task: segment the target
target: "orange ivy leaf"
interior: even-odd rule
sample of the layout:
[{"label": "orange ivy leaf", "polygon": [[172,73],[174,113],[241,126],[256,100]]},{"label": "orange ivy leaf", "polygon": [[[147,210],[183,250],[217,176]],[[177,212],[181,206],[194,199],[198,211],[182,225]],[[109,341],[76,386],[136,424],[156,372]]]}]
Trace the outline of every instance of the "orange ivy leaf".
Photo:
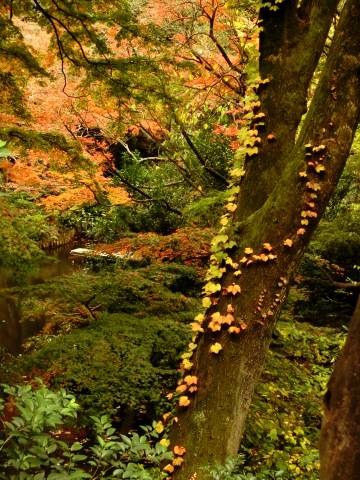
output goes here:
[{"label": "orange ivy leaf", "polygon": [[204,330],[200,324],[196,322],[192,322],[194,323],[191,323],[191,327],[192,331],[197,332],[204,332]]},{"label": "orange ivy leaf", "polygon": [[212,320],[209,324],[208,327],[210,330],[214,332],[219,331],[221,330],[221,326],[220,323],[217,322]]},{"label": "orange ivy leaf", "polygon": [[264,243],[263,244],[263,248],[269,252],[273,249],[273,248],[270,243],[266,242]]},{"label": "orange ivy leaf", "polygon": [[316,191],[320,191],[321,189],[320,185],[318,183],[314,182],[307,182],[306,184],[307,188],[316,192]]},{"label": "orange ivy leaf", "polygon": [[226,324],[231,325],[235,320],[234,316],[230,313],[228,313],[224,318],[223,323]]},{"label": "orange ivy leaf", "polygon": [[173,465],[172,464],[168,464],[163,468],[163,472],[164,471],[167,473],[173,473],[175,469]]},{"label": "orange ivy leaf", "polygon": [[283,245],[287,247],[292,247],[293,243],[293,240],[292,240],[288,238],[289,239],[284,240]]},{"label": "orange ivy leaf", "polygon": [[187,385],[183,384],[179,385],[176,389],[176,393],[184,393],[187,389]]},{"label": "orange ivy leaf", "polygon": [[297,235],[301,236],[305,234],[306,231],[305,228],[299,228],[297,231]]},{"label": "orange ivy leaf", "polygon": [[198,381],[198,380],[197,376],[187,375],[186,377],[185,375],[184,381],[188,386],[192,385],[196,385]]},{"label": "orange ivy leaf", "polygon": [[230,334],[239,334],[241,331],[242,330],[238,327],[234,326],[230,326],[228,330]]},{"label": "orange ivy leaf", "polygon": [[173,449],[174,454],[178,456],[183,456],[186,452],[186,448],[183,446],[175,445]]},{"label": "orange ivy leaf", "polygon": [[190,403],[190,399],[186,396],[181,396],[179,399],[179,403],[178,403],[180,407],[185,407],[189,406],[191,402]]},{"label": "orange ivy leaf", "polygon": [[241,287],[237,284],[233,283],[233,284],[229,286],[226,288],[227,292],[233,294],[231,295],[235,295],[241,293]]}]

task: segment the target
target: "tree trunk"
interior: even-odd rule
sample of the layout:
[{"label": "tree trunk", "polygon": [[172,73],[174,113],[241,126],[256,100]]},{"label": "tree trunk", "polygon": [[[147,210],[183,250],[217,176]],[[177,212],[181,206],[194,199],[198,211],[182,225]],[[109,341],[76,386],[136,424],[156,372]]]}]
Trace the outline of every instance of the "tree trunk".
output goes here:
[{"label": "tree trunk", "polygon": [[[232,232],[237,246],[230,250],[232,261],[239,262],[245,255],[246,261],[242,265],[242,276],[236,276],[228,269],[221,281],[222,289],[218,299],[212,294],[213,305],[207,313],[203,327],[205,331],[200,338],[193,359],[191,374],[198,377],[199,390],[191,399],[190,407],[179,412],[179,423],[173,428],[172,442],[186,447],[185,463],[174,474],[175,480],[204,480],[211,477],[205,467],[224,462],[227,456],[237,453],[255,386],[263,367],[272,332],[282,304],[286,298],[289,281],[296,270],[300,258],[326,206],[344,167],[358,122],[360,109],[360,0],[348,0],[345,4],[319,84],[300,132],[296,140],[294,125],[300,122],[301,114],[297,107],[307,101],[304,81],[298,89],[293,79],[288,83],[293,89],[293,106],[296,111],[292,121],[283,122],[276,138],[268,141],[267,136],[276,126],[276,119],[283,107],[281,89],[269,86],[276,97],[269,100],[266,93],[262,93],[267,111],[267,126],[262,134],[262,145],[258,157],[250,160],[242,186],[246,193],[240,191]],[[273,35],[272,25],[276,18],[280,25],[286,19],[295,35],[294,25],[303,22],[305,13],[310,17],[322,6],[331,4],[326,0],[314,2],[305,0],[301,3],[304,10],[295,9],[293,0],[285,0],[278,11],[268,16],[263,14],[264,24],[263,42],[268,45],[267,35]],[[212,314],[217,311],[224,317],[230,303],[234,309],[235,325],[243,325],[240,335],[231,334],[223,328],[218,332],[213,332],[208,325]],[[267,53],[276,57],[273,74],[277,78],[277,69],[286,64],[288,76],[297,74],[296,57],[289,61],[289,49],[278,47],[278,53]],[[257,256],[267,253],[263,243],[271,243],[274,259],[261,262]],[[307,32],[298,34],[290,51],[300,56],[302,37]],[[241,286],[241,293],[232,296],[226,288],[233,284]],[[324,30],[314,25],[317,41],[325,42]],[[217,355],[209,352],[210,346],[216,342],[223,347]],[[326,171],[317,172],[313,166],[322,163]],[[246,247],[252,248],[256,257],[243,251]],[[304,217],[309,223],[299,233]],[[312,73],[307,73],[308,84],[316,66],[312,64]],[[277,40],[286,42],[290,32]],[[266,76],[272,80],[272,72],[270,67]],[[286,94],[287,109],[292,107]],[[298,175],[306,170],[306,179]],[[331,24],[326,16],[327,28]],[[262,168],[268,171],[265,177]]]},{"label": "tree trunk", "polygon": [[351,322],[346,342],[332,374],[325,397],[325,407],[321,433],[320,448],[321,469],[320,474],[321,480],[358,480],[360,473],[360,352],[360,294],[357,303]]}]

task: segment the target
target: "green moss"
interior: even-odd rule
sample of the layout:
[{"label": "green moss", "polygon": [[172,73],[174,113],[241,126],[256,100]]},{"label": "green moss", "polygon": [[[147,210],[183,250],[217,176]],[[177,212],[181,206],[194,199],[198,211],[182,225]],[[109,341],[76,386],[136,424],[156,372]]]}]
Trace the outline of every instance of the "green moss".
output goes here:
[{"label": "green moss", "polygon": [[84,328],[75,330],[72,333],[45,340],[41,348],[21,360],[21,367],[26,371],[33,369],[46,371],[47,375],[54,376],[50,383],[55,387],[62,386],[74,393],[88,416],[103,413],[114,413],[119,422],[128,425],[135,421],[149,421],[164,408],[164,396],[167,391],[174,387],[177,377],[176,369],[180,355],[189,339],[189,329],[184,325],[178,324],[173,321],[154,317],[136,318],[126,314],[102,314],[97,322]]},{"label": "green moss", "polygon": [[[26,289],[13,289],[14,295],[22,298],[22,311],[27,318],[45,319],[47,334],[41,335],[28,342],[28,352],[15,360],[11,373],[14,381],[14,373],[21,374],[40,375],[49,379],[52,386],[63,386],[76,395],[83,408],[85,416],[102,413],[112,413],[125,430],[138,422],[147,423],[165,410],[165,393],[173,389],[176,383],[180,355],[190,340],[191,332],[188,325],[197,310],[198,300],[184,296],[194,289],[195,272],[192,268],[179,265],[158,266],[152,265],[146,268],[132,271],[117,270],[98,274],[81,272]],[[8,368],[4,365],[0,374],[2,381],[9,381]],[[97,306],[92,317],[84,306],[91,308]]]}]

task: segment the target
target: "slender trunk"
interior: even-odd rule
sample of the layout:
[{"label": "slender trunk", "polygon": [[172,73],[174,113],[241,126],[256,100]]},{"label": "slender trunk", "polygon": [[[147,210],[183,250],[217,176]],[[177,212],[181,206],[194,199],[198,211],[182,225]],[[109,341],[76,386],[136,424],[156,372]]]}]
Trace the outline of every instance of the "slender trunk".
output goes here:
[{"label": "slender trunk", "polygon": [[320,475],[321,480],[358,480],[360,473],[360,295],[352,318],[348,335],[345,345],[337,362],[328,385],[328,389],[325,398],[325,406],[321,432],[320,451],[321,466]]},{"label": "slender trunk", "polygon": [[[231,250],[231,260],[239,263],[245,254],[246,261],[242,265],[242,275],[238,277],[229,268],[221,281],[222,289],[217,302],[208,312],[203,326],[205,331],[201,336],[193,359],[191,374],[198,377],[199,390],[191,400],[191,405],[179,414],[180,421],[173,429],[172,440],[175,444],[184,445],[187,450],[184,464],[174,475],[175,480],[204,480],[210,478],[205,466],[224,462],[227,456],[237,453],[246,417],[257,380],[261,373],[272,332],[282,304],[286,298],[289,281],[297,267],[300,258],[326,206],[344,167],[358,122],[360,110],[360,0],[348,0],[344,8],[322,77],[297,141],[288,142],[287,146],[279,142],[279,156],[286,155],[286,161],[281,160],[282,168],[267,177],[268,186],[264,195],[258,189],[263,187],[264,177],[259,183],[256,169],[250,169],[244,179],[251,202],[250,209],[241,193],[233,229],[233,239],[237,243],[236,251]],[[235,324],[243,327],[239,335],[232,334],[222,326],[222,330],[213,332],[208,323],[215,310],[224,316],[228,310],[229,303],[234,310]],[[227,288],[233,284],[241,286],[241,293],[230,295]],[[209,352],[210,346],[216,342],[223,347],[217,355]],[[265,246],[271,244],[274,258],[270,259]],[[293,102],[304,101],[300,91]],[[264,164],[266,169],[269,158],[265,148]],[[274,164],[278,161],[275,147],[273,151]],[[256,163],[261,170],[261,151]],[[321,164],[325,168],[318,171],[314,168]],[[246,247],[253,249],[253,253],[246,254]],[[264,262],[261,254],[268,257]],[[298,175],[305,171],[306,177]],[[301,223],[305,219],[308,225]]]}]

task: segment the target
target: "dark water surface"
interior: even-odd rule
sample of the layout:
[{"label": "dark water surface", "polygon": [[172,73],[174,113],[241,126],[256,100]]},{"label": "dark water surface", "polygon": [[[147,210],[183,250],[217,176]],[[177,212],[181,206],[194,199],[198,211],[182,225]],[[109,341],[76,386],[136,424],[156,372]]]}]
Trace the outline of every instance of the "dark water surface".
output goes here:
[{"label": "dark water surface", "polygon": [[[21,309],[19,303],[19,299],[10,294],[0,295],[0,347],[13,354],[20,353],[22,343],[29,337],[39,332],[43,325],[38,321],[34,321],[30,320],[22,321],[21,314]],[[75,262],[73,257],[70,257],[69,252],[74,246],[67,245],[48,252],[48,255],[54,258],[54,261],[41,265],[37,271],[20,284],[16,282],[11,272],[0,269],[0,290],[17,285],[22,286],[32,285],[42,283],[57,276],[71,273],[80,269],[81,265]]]}]

